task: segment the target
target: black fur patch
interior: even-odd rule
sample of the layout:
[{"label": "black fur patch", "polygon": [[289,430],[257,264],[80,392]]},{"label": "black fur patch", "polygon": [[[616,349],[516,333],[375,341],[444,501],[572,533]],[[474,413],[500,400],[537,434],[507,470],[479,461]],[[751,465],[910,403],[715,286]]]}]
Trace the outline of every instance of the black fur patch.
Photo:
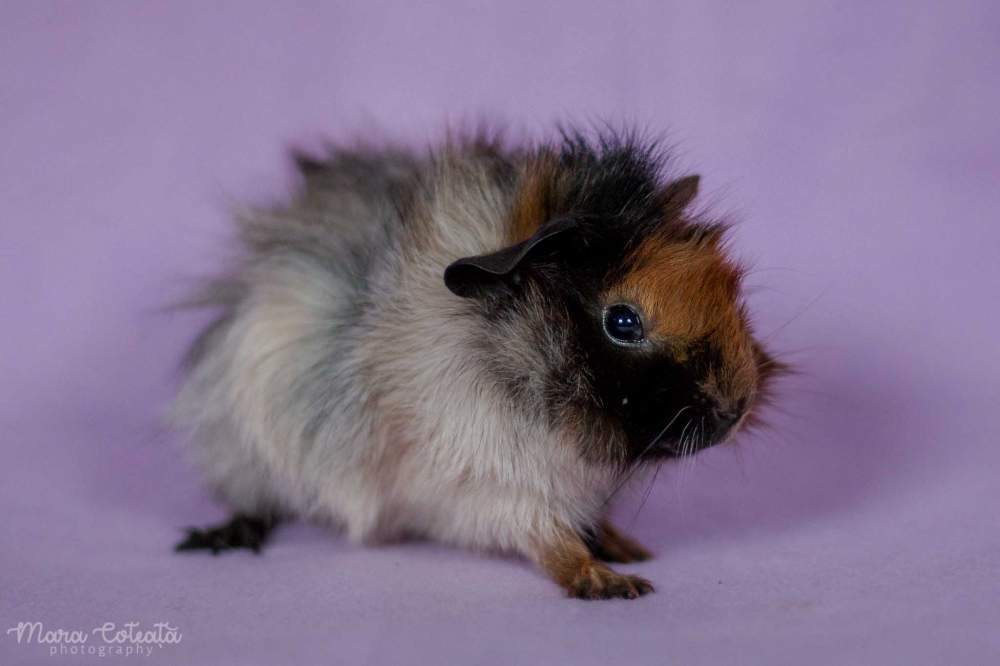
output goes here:
[{"label": "black fur patch", "polygon": [[228,522],[202,529],[188,528],[186,538],[175,546],[175,551],[210,550],[214,556],[224,550],[248,549],[256,553],[260,552],[277,523],[275,519],[254,517],[236,514]]}]

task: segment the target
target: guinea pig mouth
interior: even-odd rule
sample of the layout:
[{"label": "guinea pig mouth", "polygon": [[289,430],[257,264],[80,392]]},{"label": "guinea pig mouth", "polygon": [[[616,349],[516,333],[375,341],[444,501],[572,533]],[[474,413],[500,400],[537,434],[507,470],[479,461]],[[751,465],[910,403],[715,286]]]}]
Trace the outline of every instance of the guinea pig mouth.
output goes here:
[{"label": "guinea pig mouth", "polygon": [[679,458],[688,456],[725,441],[734,433],[741,418],[712,413],[691,416],[678,427],[671,427],[664,430],[650,448],[649,454],[654,457]]}]

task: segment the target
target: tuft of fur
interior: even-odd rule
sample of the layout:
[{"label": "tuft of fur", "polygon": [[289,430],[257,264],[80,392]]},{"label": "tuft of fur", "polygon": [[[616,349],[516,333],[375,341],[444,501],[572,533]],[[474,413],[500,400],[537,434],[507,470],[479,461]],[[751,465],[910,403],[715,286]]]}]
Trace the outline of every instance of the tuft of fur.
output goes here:
[{"label": "tuft of fur", "polygon": [[[653,589],[642,579],[623,577],[594,560],[593,555],[646,551],[602,522],[608,496],[647,459],[642,447],[676,413],[671,403],[633,408],[616,393],[631,377],[659,376],[662,353],[617,362],[597,331],[601,302],[620,297],[647,309],[653,334],[670,350],[671,369],[708,348],[715,381],[749,401],[763,391],[761,369],[778,367],[753,340],[739,298],[739,271],[726,260],[718,243],[721,227],[685,218],[684,211],[697,191],[697,179],[665,180],[662,155],[632,135],[602,134],[595,138],[567,130],[558,143],[508,149],[491,137],[453,140],[427,155],[401,150],[334,150],[324,157],[296,156],[303,184],[289,205],[253,211],[237,219],[242,257],[226,274],[206,285],[198,301],[217,309],[218,316],[193,343],[186,362],[187,376],[172,412],[176,423],[190,431],[191,450],[208,481],[234,512],[248,516],[291,516],[340,526],[352,540],[372,543],[416,535],[470,548],[521,552],[536,561],[575,597],[637,596]],[[548,221],[561,215],[579,221],[569,247],[537,250],[529,263],[480,298],[460,298],[445,287],[442,271],[458,258],[494,252],[532,237]],[[605,534],[603,543],[584,537]]]}]

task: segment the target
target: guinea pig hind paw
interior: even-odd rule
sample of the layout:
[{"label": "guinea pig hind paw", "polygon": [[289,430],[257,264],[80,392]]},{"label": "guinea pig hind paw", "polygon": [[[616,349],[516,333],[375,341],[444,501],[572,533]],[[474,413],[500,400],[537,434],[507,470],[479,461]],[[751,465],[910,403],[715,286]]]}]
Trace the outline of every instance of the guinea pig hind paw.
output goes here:
[{"label": "guinea pig hind paw", "polygon": [[214,556],[225,550],[248,549],[258,554],[270,535],[276,524],[276,520],[236,514],[227,522],[205,528],[188,528],[186,538],[175,545],[175,551],[210,550]]}]

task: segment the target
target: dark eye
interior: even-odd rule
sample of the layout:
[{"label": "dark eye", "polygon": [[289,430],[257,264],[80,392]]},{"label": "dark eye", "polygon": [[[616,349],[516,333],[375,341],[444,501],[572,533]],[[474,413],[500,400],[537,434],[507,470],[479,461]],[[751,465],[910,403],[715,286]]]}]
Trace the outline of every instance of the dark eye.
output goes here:
[{"label": "dark eye", "polygon": [[608,307],[604,315],[604,327],[607,334],[615,341],[621,343],[639,343],[645,338],[641,319],[639,315],[632,307],[622,304],[618,304]]}]

